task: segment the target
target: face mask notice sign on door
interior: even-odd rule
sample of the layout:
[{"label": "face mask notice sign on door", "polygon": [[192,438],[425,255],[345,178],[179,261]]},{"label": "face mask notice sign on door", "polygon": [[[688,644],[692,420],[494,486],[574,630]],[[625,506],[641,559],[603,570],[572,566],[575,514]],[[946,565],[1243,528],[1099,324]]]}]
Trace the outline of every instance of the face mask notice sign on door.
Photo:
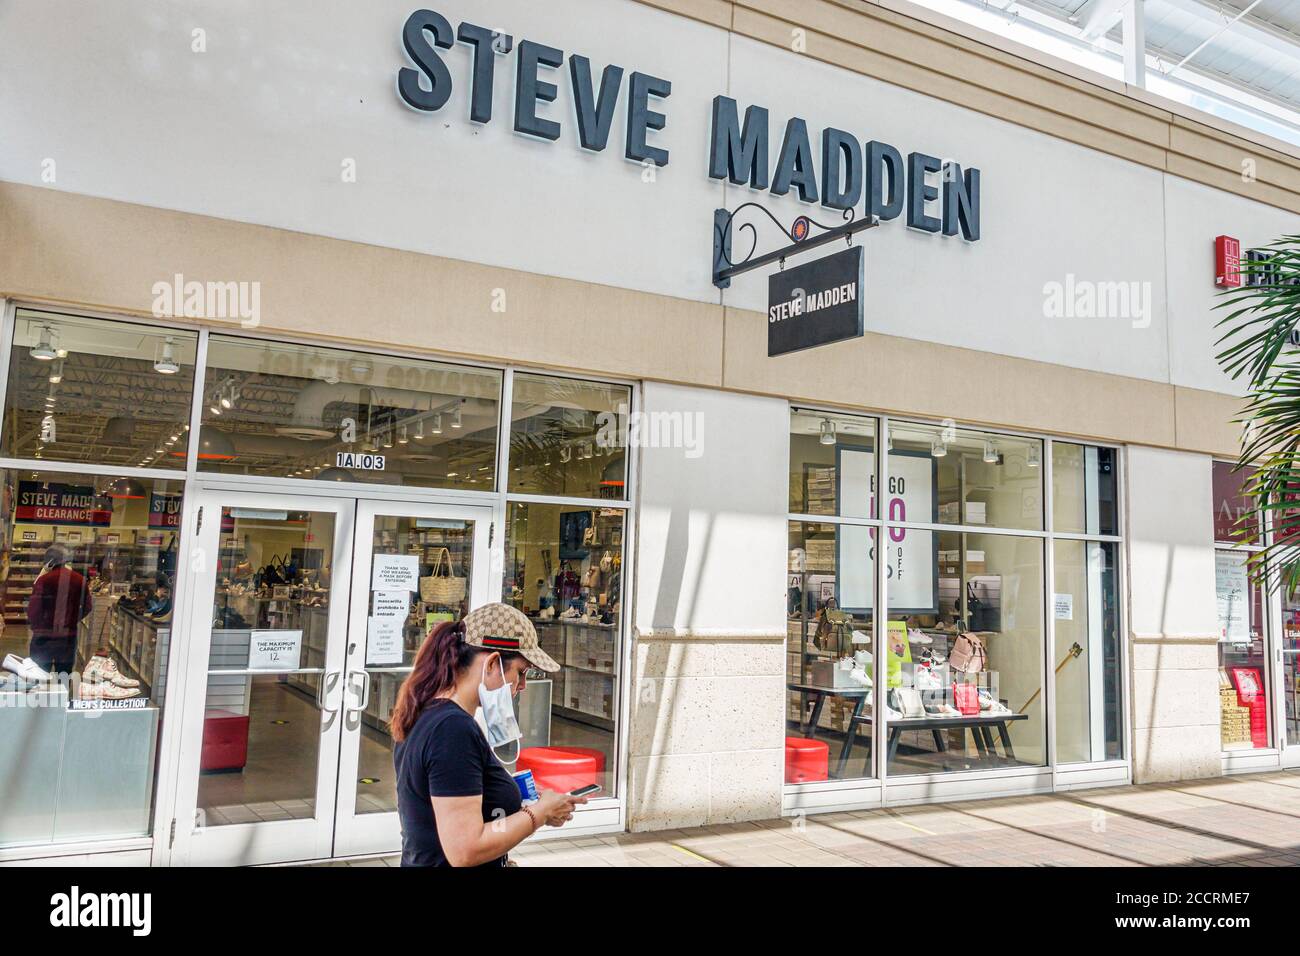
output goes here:
[{"label": "face mask notice sign on door", "polygon": [[366,666],[375,666],[399,665],[403,663],[403,634],[405,618],[379,617],[372,616],[368,621],[367,636]]},{"label": "face mask notice sign on door", "polygon": [[385,591],[404,590],[409,592],[418,590],[419,566],[419,558],[415,555],[396,555],[376,554],[373,558],[372,583],[370,588],[374,591]]}]

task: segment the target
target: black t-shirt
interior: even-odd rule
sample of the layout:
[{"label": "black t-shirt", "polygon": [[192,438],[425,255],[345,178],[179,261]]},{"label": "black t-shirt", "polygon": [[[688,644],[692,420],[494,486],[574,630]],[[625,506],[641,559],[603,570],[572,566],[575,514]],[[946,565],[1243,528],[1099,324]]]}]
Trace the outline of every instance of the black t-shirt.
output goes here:
[{"label": "black t-shirt", "polygon": [[[523,800],[513,779],[493,753],[480,728],[471,715],[450,699],[437,699],[423,711],[405,739],[397,744],[394,751],[399,816],[402,830],[402,866],[449,866],[438,836],[430,797],[481,796],[484,823],[519,812]],[[505,866],[505,855],[484,866]]]}]

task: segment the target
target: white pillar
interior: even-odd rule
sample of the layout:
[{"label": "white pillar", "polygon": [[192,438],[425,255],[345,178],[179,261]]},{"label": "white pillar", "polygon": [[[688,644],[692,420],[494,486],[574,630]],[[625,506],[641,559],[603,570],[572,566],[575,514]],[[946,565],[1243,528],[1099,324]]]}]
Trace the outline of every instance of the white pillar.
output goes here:
[{"label": "white pillar", "polygon": [[1122,23],[1125,84],[1145,89],[1145,47],[1144,0],[1129,0],[1122,11]]}]

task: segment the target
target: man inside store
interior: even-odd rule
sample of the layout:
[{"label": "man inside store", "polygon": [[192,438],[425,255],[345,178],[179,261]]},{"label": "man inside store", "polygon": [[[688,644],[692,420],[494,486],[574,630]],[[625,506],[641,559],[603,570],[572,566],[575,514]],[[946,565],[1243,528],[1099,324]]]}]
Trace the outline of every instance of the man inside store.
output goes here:
[{"label": "man inside store", "polygon": [[67,554],[64,548],[56,544],[47,549],[42,573],[35,581],[26,609],[31,634],[28,656],[41,668],[52,674],[70,673],[75,665],[78,625],[90,612],[92,605],[90,590],[84,577],[67,565]]}]

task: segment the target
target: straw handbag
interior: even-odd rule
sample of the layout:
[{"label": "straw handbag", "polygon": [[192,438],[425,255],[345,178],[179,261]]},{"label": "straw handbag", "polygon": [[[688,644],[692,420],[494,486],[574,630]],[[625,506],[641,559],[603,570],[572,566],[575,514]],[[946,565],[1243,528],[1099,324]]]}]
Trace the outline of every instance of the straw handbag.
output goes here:
[{"label": "straw handbag", "polygon": [[421,577],[419,582],[421,599],[426,603],[445,605],[459,604],[466,596],[467,586],[466,577],[456,574],[449,549],[443,548],[436,554],[430,576]]}]

